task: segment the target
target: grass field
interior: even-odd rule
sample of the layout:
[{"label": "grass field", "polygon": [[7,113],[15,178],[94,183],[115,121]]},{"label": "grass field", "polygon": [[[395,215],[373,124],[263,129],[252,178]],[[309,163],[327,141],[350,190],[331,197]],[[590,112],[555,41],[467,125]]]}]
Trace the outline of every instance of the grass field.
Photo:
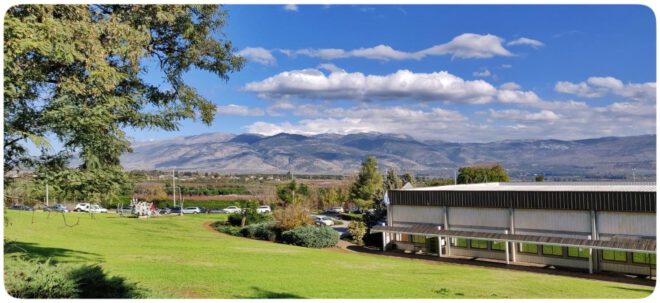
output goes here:
[{"label": "grass field", "polygon": [[113,275],[123,276],[147,289],[149,297],[164,298],[443,298],[639,298],[647,296],[653,291],[651,287],[639,286],[465,265],[448,264],[339,251],[335,249],[322,250],[297,247],[223,235],[205,227],[203,223],[221,220],[224,215],[192,215],[143,219],[120,218],[117,214],[95,215],[95,220],[88,214],[67,214],[67,224],[80,223],[72,228],[64,225],[62,215],[34,212],[6,211],[5,241],[13,241],[28,253],[15,249],[5,257],[5,262],[10,262],[13,255],[26,254],[32,257],[51,257],[60,262],[99,263]]}]

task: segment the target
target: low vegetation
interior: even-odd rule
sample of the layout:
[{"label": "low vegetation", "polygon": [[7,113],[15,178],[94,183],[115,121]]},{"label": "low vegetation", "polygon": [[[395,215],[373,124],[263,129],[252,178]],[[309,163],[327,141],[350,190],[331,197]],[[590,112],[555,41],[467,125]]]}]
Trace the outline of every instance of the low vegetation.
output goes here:
[{"label": "low vegetation", "polygon": [[300,226],[282,233],[282,239],[284,243],[313,248],[320,248],[336,246],[339,240],[339,233],[332,228],[327,226],[320,226],[308,225],[306,226]]}]

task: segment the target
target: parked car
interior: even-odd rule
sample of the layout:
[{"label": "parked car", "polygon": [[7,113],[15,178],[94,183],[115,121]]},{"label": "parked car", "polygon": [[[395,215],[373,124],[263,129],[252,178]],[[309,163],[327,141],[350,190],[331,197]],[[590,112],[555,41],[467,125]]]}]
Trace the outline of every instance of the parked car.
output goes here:
[{"label": "parked car", "polygon": [[56,205],[49,206],[44,208],[43,211],[49,211],[62,212],[66,213],[69,212],[68,208],[62,204],[54,204]]},{"label": "parked car", "polygon": [[224,213],[230,214],[234,213],[238,213],[242,211],[242,209],[236,206],[230,206],[223,209]]},{"label": "parked car", "polygon": [[211,209],[210,208],[209,213],[214,214],[225,213],[223,209]]},{"label": "parked car", "polygon": [[87,211],[91,213],[107,213],[108,211],[107,209],[102,207],[97,204],[92,204]]},{"label": "parked car", "polygon": [[166,207],[158,209],[159,214],[169,214],[171,213],[171,209],[170,209]]},{"label": "parked car", "polygon": [[75,212],[87,212],[89,209],[91,205],[90,203],[77,203],[73,210]]},{"label": "parked car", "polygon": [[197,214],[201,213],[201,209],[198,207],[187,207],[183,209],[183,213],[186,214]]},{"label": "parked car", "polygon": [[170,213],[174,214],[178,214],[181,213],[181,207],[177,206],[169,208],[170,212]]},{"label": "parked car", "polygon": [[200,213],[208,213],[208,208],[204,207],[197,207],[200,209]]},{"label": "parked car", "polygon": [[334,221],[330,218],[326,216],[321,215],[317,215],[314,219],[315,224],[319,225],[332,226],[334,223]]},{"label": "parked car", "polygon": [[29,211],[33,211],[33,208],[29,206],[23,205],[14,205],[10,207],[11,209],[16,210]]},{"label": "parked car", "polygon": [[341,207],[333,207],[328,209],[327,208],[326,212],[336,214],[344,213],[344,209]]},{"label": "parked car", "polygon": [[271,210],[270,206],[266,205],[262,205],[262,206],[257,207],[256,212],[259,213],[267,213],[271,212]]}]

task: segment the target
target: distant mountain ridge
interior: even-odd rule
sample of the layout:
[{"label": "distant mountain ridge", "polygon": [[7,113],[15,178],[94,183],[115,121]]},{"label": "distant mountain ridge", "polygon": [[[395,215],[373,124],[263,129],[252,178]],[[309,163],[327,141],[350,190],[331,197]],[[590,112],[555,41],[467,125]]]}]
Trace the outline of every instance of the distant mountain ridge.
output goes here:
[{"label": "distant mountain ridge", "polygon": [[122,165],[129,170],[171,169],[228,173],[281,173],[289,171],[310,174],[355,174],[365,156],[372,155],[377,158],[381,171],[392,166],[402,173],[411,172],[422,175],[441,176],[451,176],[455,168],[475,163],[488,162],[501,162],[512,176],[530,176],[537,174],[560,176],[600,176],[619,177],[631,174],[633,167],[638,175],[655,175],[656,163],[656,135],[646,135],[623,137],[608,137],[570,141],[556,140],[510,140],[485,143],[454,143],[435,140],[421,141],[405,135],[373,133],[364,133],[343,135],[325,134],[308,136],[284,133],[268,136],[253,134],[242,134],[211,133],[193,136],[154,141],[140,141],[133,144],[134,153],[122,155]]}]

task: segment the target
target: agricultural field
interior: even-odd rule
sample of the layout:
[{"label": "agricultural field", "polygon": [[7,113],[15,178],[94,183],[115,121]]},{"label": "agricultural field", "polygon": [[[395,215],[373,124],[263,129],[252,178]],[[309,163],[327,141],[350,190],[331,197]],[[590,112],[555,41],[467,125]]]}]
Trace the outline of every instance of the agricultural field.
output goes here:
[{"label": "agricultural field", "polygon": [[110,274],[124,277],[142,287],[150,298],[641,298],[650,295],[654,288],[648,287],[534,273],[364,254],[337,249],[313,249],[229,236],[208,228],[208,223],[226,219],[226,215],[189,215],[132,219],[112,214],[66,214],[66,225],[61,214],[5,210],[5,262],[12,262],[14,257],[51,258],[57,262],[101,264]]}]

